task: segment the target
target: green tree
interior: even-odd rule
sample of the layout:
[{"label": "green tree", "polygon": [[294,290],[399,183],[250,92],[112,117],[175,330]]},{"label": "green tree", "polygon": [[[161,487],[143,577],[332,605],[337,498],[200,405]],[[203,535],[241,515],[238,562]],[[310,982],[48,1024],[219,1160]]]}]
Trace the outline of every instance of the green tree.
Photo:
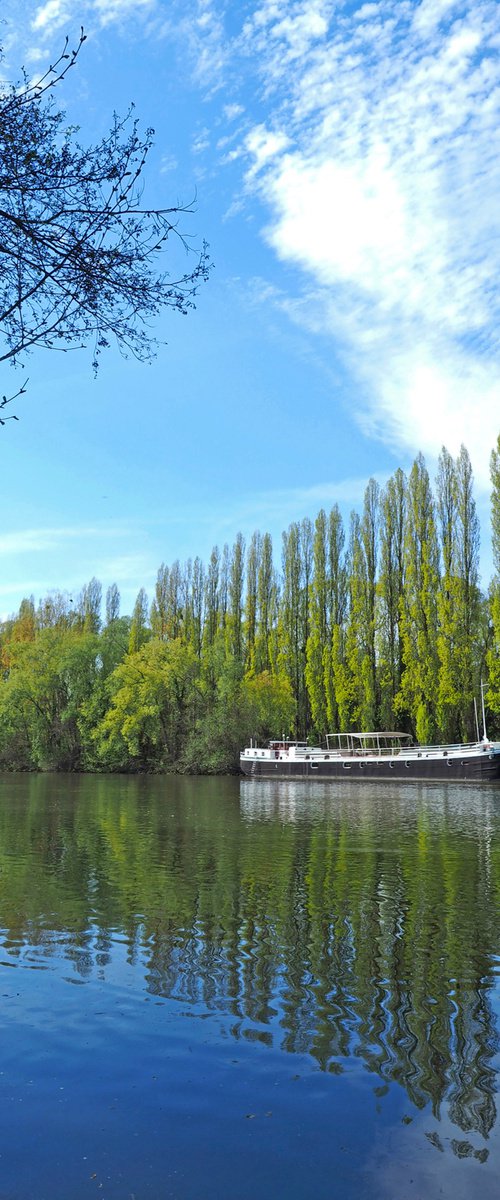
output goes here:
[{"label": "green tree", "polygon": [[8,648],[9,672],[0,687],[0,756],[4,765],[31,768],[62,770],[82,769],[85,765],[79,721],[81,706],[93,692],[100,669],[97,635],[65,627],[46,627],[39,631],[35,640],[11,642]]},{"label": "green tree", "polygon": [[130,654],[117,667],[109,681],[111,701],[107,712],[96,731],[95,736],[101,761],[112,769],[160,769],[176,765],[180,759],[189,730],[194,726],[199,698],[197,683],[199,676],[199,664],[193,649],[177,638],[167,642],[152,639]]},{"label": "green tree", "polygon": [[405,585],[401,615],[401,626],[403,653],[403,669],[400,688],[395,700],[395,708],[398,713],[407,715],[418,740],[423,743],[431,742],[436,735],[437,723],[439,664],[437,648],[438,626],[437,599],[439,587],[439,551],[437,539],[434,501],[428,473],[423,456],[419,454],[414,463],[409,477],[407,499],[407,515],[405,533]]},{"label": "green tree", "polygon": [[329,664],[330,642],[329,585],[327,574],[328,548],[327,541],[327,520],[325,511],[321,510],[316,519],[313,542],[313,575],[310,587],[310,629],[306,647],[306,666],[305,673],[313,728],[320,737],[328,729],[327,672],[325,668]]},{"label": "green tree", "polygon": [[438,512],[441,536],[442,574],[438,597],[439,630],[437,646],[440,661],[438,714],[440,735],[446,740],[470,740],[474,735],[474,700],[479,685],[477,649],[481,611],[479,584],[479,528],[473,491],[473,474],[468,453],[463,445],[455,463],[444,447],[440,457],[438,473]]},{"label": "green tree", "polygon": [[148,640],[151,635],[151,631],[148,622],[148,603],[147,594],[144,588],[140,588],[133,609],[130,628],[128,649],[131,654],[136,652]]},{"label": "green tree", "polygon": [[106,600],[105,604],[106,608],[106,623],[108,626],[118,619],[120,615],[120,592],[115,582],[108,587],[106,594]]},{"label": "green tree", "polygon": [[278,671],[287,675],[297,702],[297,733],[303,737],[308,726],[308,700],[305,680],[306,648],[309,631],[309,586],[312,570],[312,528],[310,522],[292,523],[283,536],[283,578],[279,617],[279,648]]},{"label": "green tree", "polygon": [[242,676],[244,668],[243,621],[243,605],[245,562],[245,544],[243,536],[240,532],[236,538],[229,561],[228,578],[228,604],[225,619],[225,633],[226,653],[235,665],[238,672]]},{"label": "green tree", "polygon": [[245,666],[246,674],[252,674],[255,670],[255,666],[258,608],[258,578],[262,549],[262,538],[258,531],[252,535],[247,555],[245,614]]},{"label": "green tree", "polygon": [[487,652],[488,684],[487,699],[489,707],[496,717],[500,719],[500,434],[496,446],[491,453],[490,465],[492,489],[491,496],[491,522],[494,575],[490,590],[491,642]]},{"label": "green tree", "polygon": [[262,539],[257,579],[257,624],[255,640],[255,672],[269,671],[273,672],[276,666],[277,654],[277,633],[279,590],[276,574],[273,562],[273,549],[271,537],[267,532]]},{"label": "green tree", "polygon": [[329,643],[323,661],[328,730],[337,732],[347,727],[341,721],[336,691],[336,682],[342,674],[342,666],[344,659],[344,639],[347,604],[347,574],[345,558],[345,533],[341,514],[338,505],[334,505],[329,515],[328,526],[328,566],[327,570],[329,625]]},{"label": "green tree", "polygon": [[382,493],[380,506],[381,514],[380,540],[379,613],[378,649],[379,667],[380,709],[382,728],[390,729],[394,722],[394,702],[400,688],[402,672],[402,641],[400,623],[403,602],[405,581],[404,566],[404,542],[406,519],[406,506],[407,482],[403,472],[399,469],[388,481]]}]

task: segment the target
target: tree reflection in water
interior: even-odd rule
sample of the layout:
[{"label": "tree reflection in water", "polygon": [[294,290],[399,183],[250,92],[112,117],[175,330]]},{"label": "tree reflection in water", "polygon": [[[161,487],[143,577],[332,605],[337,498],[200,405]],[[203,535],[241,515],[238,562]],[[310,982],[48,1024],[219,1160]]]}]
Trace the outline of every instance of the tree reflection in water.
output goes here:
[{"label": "tree reflection in water", "polygon": [[[343,785],[334,795],[330,786],[229,780],[74,777],[3,778],[0,801],[0,908],[4,950],[12,957],[28,953],[39,961],[59,955],[79,979],[106,978],[118,942],[125,942],[128,963],[142,966],[146,992],[220,1013],[233,1037],[259,1041],[291,1053],[309,1053],[324,1071],[341,1074],[349,1058],[356,1055],[383,1085],[398,1082],[418,1110],[430,1104],[437,1118],[444,1102],[457,1131],[488,1136],[495,1123],[497,1027],[493,1003],[499,947],[500,830],[497,789]],[[451,1147],[458,1156],[483,1154],[458,1136]]]}]

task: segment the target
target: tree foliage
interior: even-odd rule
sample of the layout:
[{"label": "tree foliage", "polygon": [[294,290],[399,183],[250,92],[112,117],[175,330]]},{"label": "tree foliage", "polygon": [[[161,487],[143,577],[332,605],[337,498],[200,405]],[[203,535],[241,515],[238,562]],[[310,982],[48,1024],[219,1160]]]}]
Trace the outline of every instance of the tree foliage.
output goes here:
[{"label": "tree foliage", "polygon": [[[117,585],[108,587],[102,624],[100,583],[92,578],[74,602],[55,591],[38,604],[26,597],[17,615],[0,626],[0,766],[26,768],[215,771],[237,770],[239,749],[251,738],[296,735],[316,740],[327,731],[401,727],[421,740],[466,741],[475,738],[474,702],[485,679],[490,734],[500,733],[500,583],[496,573],[487,596],[479,588],[479,531],[469,456],[463,446],[456,460],[443,448],[434,491],[422,455],[417,456],[408,480],[399,469],[382,491],[370,480],[361,512],[352,514],[347,540],[339,507],[320,512],[315,521],[293,522],[283,537],[282,573],[274,567],[271,535],[254,533],[247,546],[239,534],[232,547],[214,548],[206,566],[198,559],[160,565],[151,604],[144,588],[140,587],[131,617],[121,616]],[[498,452],[492,458],[492,518],[498,518]]]}]

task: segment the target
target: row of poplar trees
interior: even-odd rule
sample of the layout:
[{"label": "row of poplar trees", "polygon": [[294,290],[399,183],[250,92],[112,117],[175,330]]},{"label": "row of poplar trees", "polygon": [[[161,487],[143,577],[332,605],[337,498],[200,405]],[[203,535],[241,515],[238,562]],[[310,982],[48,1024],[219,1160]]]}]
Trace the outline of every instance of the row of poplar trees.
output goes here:
[{"label": "row of poplar trees", "polygon": [[270,534],[255,533],[247,546],[239,534],[232,548],[214,549],[207,564],[198,559],[159,568],[152,604],[141,588],[131,617],[121,616],[117,585],[108,588],[103,621],[101,586],[93,579],[75,603],[58,592],[37,605],[30,599],[1,628],[0,765],[20,769],[74,769],[224,771],[237,767],[239,748],[252,735],[260,738],[288,734],[318,740],[327,732],[402,728],[422,742],[472,740],[477,736],[476,703],[484,680],[490,735],[500,731],[500,437],[491,457],[494,578],[486,594],[479,586],[479,529],[469,455],[463,446],[456,460],[443,448],[433,489],[423,456],[418,455],[407,478],[399,468],[382,489],[372,478],[367,484],[362,511],[352,513],[347,528],[338,507],[292,524],[283,535],[281,569],[277,569]]}]

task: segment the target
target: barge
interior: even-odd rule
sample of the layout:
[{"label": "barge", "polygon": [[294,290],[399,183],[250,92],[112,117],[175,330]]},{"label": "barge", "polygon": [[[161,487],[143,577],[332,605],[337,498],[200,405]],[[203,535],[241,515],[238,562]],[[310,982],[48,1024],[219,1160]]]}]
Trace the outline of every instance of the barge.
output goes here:
[{"label": "barge", "polygon": [[326,736],[326,747],[309,746],[306,742],[284,739],[271,741],[264,747],[251,744],[240,753],[240,771],[247,776],[266,779],[377,780],[421,781],[454,780],[478,782],[500,779],[500,742],[491,742],[486,736],[474,743],[442,745],[415,745],[408,734],[397,732],[352,732]]}]

